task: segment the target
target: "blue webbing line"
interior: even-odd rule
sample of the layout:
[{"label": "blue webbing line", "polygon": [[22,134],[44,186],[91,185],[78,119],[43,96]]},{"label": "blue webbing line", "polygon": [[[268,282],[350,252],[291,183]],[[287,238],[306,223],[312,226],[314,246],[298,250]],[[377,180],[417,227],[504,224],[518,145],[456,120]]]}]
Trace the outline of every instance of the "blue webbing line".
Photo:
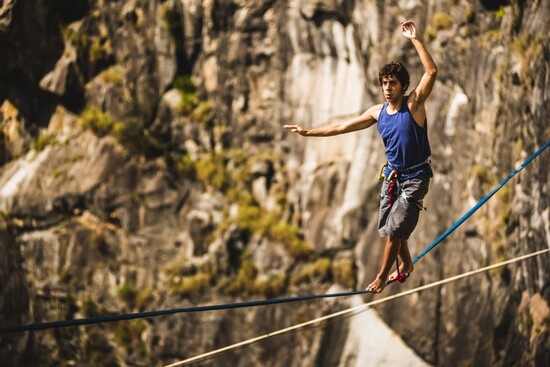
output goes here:
[{"label": "blue webbing line", "polygon": [[[227,309],[233,309],[285,303],[316,299],[349,296],[371,293],[373,292],[365,290],[363,291],[358,291],[337,293],[284,298],[234,303],[171,309],[127,314],[109,315],[80,319],[31,324],[11,327],[4,327],[0,328],[0,334],[42,330],[56,328],[94,324],[151,317],[181,313],[186,313]],[[412,261],[415,263],[444,239],[467,219],[505,184],[514,176],[546,149],[550,144],[550,140],[530,157],[479,202],[467,213],[462,217]]]},{"label": "blue webbing line", "polygon": [[413,263],[414,264],[422,258],[426,254],[436,246],[457,228],[471,216],[475,212],[483,205],[501,188],[514,176],[535,159],[539,155],[546,149],[550,146],[550,139],[540,148],[528,158],[528,159],[512,172],[485,196],[473,207],[457,221],[447,230],[429,246],[417,256],[414,258]]}]

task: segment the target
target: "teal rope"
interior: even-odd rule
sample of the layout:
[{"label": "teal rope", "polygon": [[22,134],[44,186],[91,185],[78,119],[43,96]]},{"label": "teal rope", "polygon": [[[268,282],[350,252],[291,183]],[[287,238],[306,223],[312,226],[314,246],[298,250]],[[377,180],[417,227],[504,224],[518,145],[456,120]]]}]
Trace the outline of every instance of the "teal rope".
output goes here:
[{"label": "teal rope", "polygon": [[[202,312],[206,311],[252,307],[317,299],[350,296],[371,293],[373,293],[365,290],[366,291],[358,291],[316,295],[253,301],[237,303],[232,303],[184,308],[179,308],[155,311],[113,315],[109,315],[71,320],[67,320],[0,328],[0,334],[34,331],[73,326],[78,326],[118,321],[153,317],[181,313]],[[429,246],[412,261],[415,263],[444,239],[457,228],[476,211],[483,205],[505,184],[514,176],[545,150],[550,145],[550,140],[531,156],[519,167],[515,170],[470,210]]]},{"label": "teal rope", "polygon": [[482,206],[499,190],[513,177],[529,164],[546,149],[550,146],[550,140],[534,153],[524,162],[504,179],[486,195],[471,209],[456,222],[413,260],[413,265],[417,262],[455,230],[462,224],[474,213]]}]

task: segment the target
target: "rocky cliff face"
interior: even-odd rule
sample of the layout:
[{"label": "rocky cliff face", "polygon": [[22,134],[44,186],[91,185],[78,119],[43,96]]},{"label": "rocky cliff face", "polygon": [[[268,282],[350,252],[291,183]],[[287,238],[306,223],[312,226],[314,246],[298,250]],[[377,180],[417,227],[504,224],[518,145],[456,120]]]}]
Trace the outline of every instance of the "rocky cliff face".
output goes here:
[{"label": "rocky cliff face", "polygon": [[[376,231],[379,166],[384,162],[382,143],[374,129],[328,139],[306,139],[283,132],[282,125],[292,121],[315,127],[356,114],[381,100],[376,71],[385,61],[398,60],[408,65],[414,85],[423,71],[414,50],[399,32],[399,20],[414,19],[441,71],[427,108],[435,175],[418,228],[409,242],[413,256],[427,246],[487,192],[549,138],[549,52],[550,4],[546,1],[275,1],[198,0],[50,1],[4,0],[0,5],[0,179],[0,301],[2,326],[122,313],[365,288],[378,269],[383,244]],[[206,366],[229,365],[303,366],[422,365],[545,365],[550,364],[548,255],[393,302],[361,315],[271,339],[202,363]],[[111,366],[162,365],[323,315],[366,300],[370,297],[174,316],[31,333],[1,335],[0,359],[10,365],[70,365]],[[406,287],[412,287],[546,247],[550,244],[549,153],[545,152],[440,246],[420,261]],[[392,345],[390,352],[371,343],[382,338]],[[403,289],[396,285],[385,292],[391,294]]]}]

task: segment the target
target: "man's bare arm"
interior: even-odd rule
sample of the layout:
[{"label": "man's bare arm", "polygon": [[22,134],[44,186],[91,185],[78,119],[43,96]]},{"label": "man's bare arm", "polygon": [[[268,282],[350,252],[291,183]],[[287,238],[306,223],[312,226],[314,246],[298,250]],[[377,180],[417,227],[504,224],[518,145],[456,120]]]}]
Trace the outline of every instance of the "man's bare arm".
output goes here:
[{"label": "man's bare arm", "polygon": [[382,103],[371,107],[361,115],[350,120],[320,128],[310,129],[306,129],[297,124],[283,125],[284,128],[297,133],[303,136],[312,137],[325,137],[338,135],[360,130],[368,128],[377,122],[380,111],[382,107]]},{"label": "man's bare arm", "polygon": [[411,95],[415,100],[416,105],[419,106],[423,104],[430,94],[433,88],[436,78],[438,70],[436,65],[433,59],[421,41],[417,38],[417,30],[415,24],[411,21],[406,21],[401,23],[403,35],[407,38],[410,39],[418,54],[425,71],[421,79],[419,84],[411,94]]}]

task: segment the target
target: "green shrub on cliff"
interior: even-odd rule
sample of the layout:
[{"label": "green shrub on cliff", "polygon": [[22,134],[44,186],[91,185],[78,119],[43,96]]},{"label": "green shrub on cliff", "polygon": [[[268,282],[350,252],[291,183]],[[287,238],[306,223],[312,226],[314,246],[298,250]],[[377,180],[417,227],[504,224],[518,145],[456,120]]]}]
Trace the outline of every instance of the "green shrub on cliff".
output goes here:
[{"label": "green shrub on cliff", "polygon": [[173,82],[173,87],[179,91],[181,98],[181,102],[179,107],[180,113],[185,114],[189,114],[198,106],[201,101],[195,86],[190,76],[188,75],[180,75],[175,78]]},{"label": "green shrub on cliff", "polygon": [[213,277],[212,273],[206,272],[198,272],[198,273],[188,276],[182,278],[175,282],[171,285],[170,289],[173,294],[177,294],[183,296],[192,295],[190,294],[196,293],[206,288],[210,283]]},{"label": "green shrub on cliff", "polygon": [[224,190],[228,184],[225,164],[226,160],[223,154],[219,154],[215,152],[211,152],[198,160],[195,166],[195,171],[199,180],[203,182],[204,184],[218,190]]},{"label": "green shrub on cliff", "polygon": [[439,31],[448,30],[452,28],[453,24],[453,19],[451,15],[445,12],[440,11],[435,13],[432,17],[431,22],[426,28],[424,33],[424,37],[430,41],[434,39]]},{"label": "green shrub on cliff", "polygon": [[164,151],[164,146],[149,134],[148,130],[144,128],[142,124],[134,120],[125,122],[117,121],[109,114],[102,111],[96,106],[91,105],[85,108],[79,117],[83,128],[91,130],[94,134],[100,138],[109,135],[114,136],[122,146],[123,145],[131,154],[144,156],[148,158],[158,156]]},{"label": "green shrub on cliff", "polygon": [[269,298],[274,297],[283,293],[287,285],[287,277],[285,273],[279,274],[260,279],[256,279],[253,285],[253,289],[254,293],[258,293],[263,295]]},{"label": "green shrub on cliff", "polygon": [[233,295],[242,294],[249,294],[254,292],[254,287],[257,271],[249,255],[245,253],[241,257],[241,263],[236,276],[223,278],[218,285],[221,291],[227,294]]},{"label": "green shrub on cliff", "polygon": [[84,109],[80,116],[81,123],[83,128],[91,130],[96,136],[101,137],[105,136],[109,134],[113,131],[115,123],[114,119],[108,114],[103,112],[97,106],[90,105]]},{"label": "green shrub on cliff", "polygon": [[330,274],[331,262],[329,258],[321,258],[310,264],[306,264],[302,269],[292,276],[291,282],[294,286],[304,282],[310,282],[315,279],[322,281],[327,280]]},{"label": "green shrub on cliff", "polygon": [[172,7],[169,3],[164,3],[162,9],[162,13],[163,25],[170,34],[175,42],[179,44],[183,42],[183,26],[182,22],[181,17],[178,11]]},{"label": "green shrub on cliff", "polygon": [[448,30],[452,28],[453,24],[453,20],[451,15],[445,12],[439,11],[441,12],[436,12],[432,17],[432,24],[436,29],[437,30]]},{"label": "green shrub on cliff", "polygon": [[33,149],[39,152],[43,150],[48,146],[53,145],[56,143],[56,135],[53,133],[45,132],[41,132],[37,138],[33,141],[32,146]]}]

